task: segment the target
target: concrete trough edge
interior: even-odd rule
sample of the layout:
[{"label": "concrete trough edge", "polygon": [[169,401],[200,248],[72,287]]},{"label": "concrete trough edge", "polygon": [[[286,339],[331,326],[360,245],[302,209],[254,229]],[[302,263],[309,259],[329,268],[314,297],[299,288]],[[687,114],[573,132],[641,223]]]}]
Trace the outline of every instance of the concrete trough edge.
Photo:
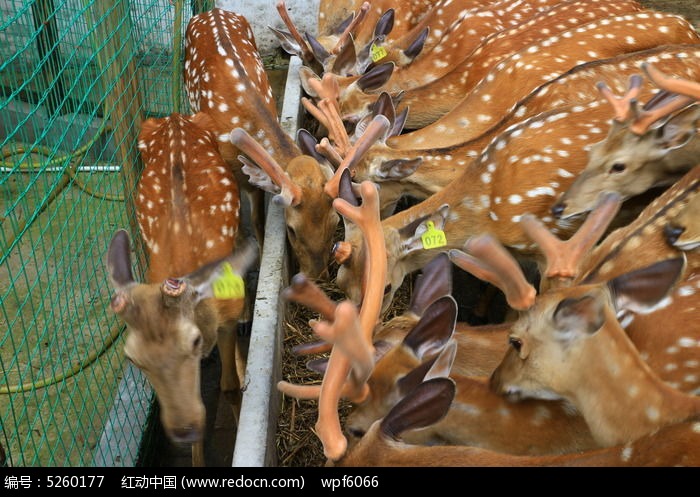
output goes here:
[{"label": "concrete trough edge", "polygon": [[[289,279],[289,257],[286,250],[286,228],[283,208],[268,201],[263,249],[258,279],[249,349],[244,381],[244,393],[232,461],[232,467],[268,467],[277,465],[276,445],[275,440],[281,397],[276,387],[277,381],[281,380],[283,324],[287,306],[279,296]],[[286,133],[294,138],[299,124],[301,88],[299,77],[300,59],[294,55],[289,63],[280,122]]]}]

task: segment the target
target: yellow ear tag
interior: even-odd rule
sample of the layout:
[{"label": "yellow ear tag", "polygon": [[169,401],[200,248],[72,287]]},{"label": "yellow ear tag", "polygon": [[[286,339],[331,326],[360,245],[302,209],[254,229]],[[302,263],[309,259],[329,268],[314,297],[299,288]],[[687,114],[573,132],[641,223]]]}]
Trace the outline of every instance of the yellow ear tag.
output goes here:
[{"label": "yellow ear tag", "polygon": [[387,52],[385,48],[380,46],[372,45],[370,49],[370,53],[372,61],[376,62],[382,59],[387,56]]},{"label": "yellow ear tag", "polygon": [[212,286],[214,295],[218,299],[230,299],[243,298],[245,295],[245,285],[242,277],[232,272],[232,266],[228,263],[223,263],[223,274],[213,282]]},{"label": "yellow ear tag", "polygon": [[422,244],[424,249],[430,249],[442,247],[447,245],[446,235],[445,235],[444,231],[435,228],[433,221],[428,221],[427,224],[428,229],[421,236]]}]

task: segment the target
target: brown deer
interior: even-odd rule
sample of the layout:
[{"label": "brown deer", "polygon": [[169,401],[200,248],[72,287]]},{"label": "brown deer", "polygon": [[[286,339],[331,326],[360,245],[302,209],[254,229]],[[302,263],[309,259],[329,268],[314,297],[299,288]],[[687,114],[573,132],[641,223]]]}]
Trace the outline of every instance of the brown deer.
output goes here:
[{"label": "brown deer", "polygon": [[509,341],[512,346],[490,380],[495,391],[513,398],[565,399],[572,403],[585,419],[596,441],[603,446],[624,444],[653,433],[665,426],[686,421],[700,415],[700,398],[677,391],[662,381],[645,362],[618,322],[616,314],[627,311],[648,312],[663,301],[684,270],[684,258],[665,260],[635,271],[625,273],[604,283],[584,284],[550,291],[540,295],[533,306],[513,326]]},{"label": "brown deer", "polygon": [[[248,183],[247,178],[240,171],[241,165],[237,158],[237,153],[226,139],[227,133],[235,126],[245,126],[250,132],[275,135],[274,126],[257,113],[250,112],[249,108],[265,109],[261,114],[276,121],[277,111],[270,84],[251,29],[246,18],[231,11],[215,8],[193,16],[188,23],[185,34],[185,54],[183,75],[189,103],[192,111],[206,113],[210,118],[210,130],[218,137],[220,152],[236,173],[239,185],[250,203],[250,221],[261,246],[264,221],[264,193]],[[268,145],[286,145],[278,135],[275,139],[268,139]]]},{"label": "brown deer", "polygon": [[326,466],[352,467],[395,466],[423,467],[470,466],[474,467],[493,466],[581,466],[585,467],[602,466],[616,467],[663,466],[696,466],[700,464],[699,444],[700,438],[700,424],[696,421],[674,424],[663,428],[653,434],[642,437],[628,444],[571,454],[542,456],[517,456],[469,446],[423,446],[407,444],[400,438],[403,433],[428,427],[442,419],[447,413],[455,394],[455,383],[448,378],[434,378],[424,382],[396,405],[383,419],[376,421],[358,443],[354,445],[339,459],[327,461]]},{"label": "brown deer", "polygon": [[[285,32],[272,28],[280,41],[284,50],[291,54],[298,55],[311,67],[319,62],[324,72],[329,71],[344,75],[360,75],[376,62],[391,63],[400,67],[409,64],[423,51],[430,51],[446,36],[463,39],[464,33],[456,33],[463,27],[465,19],[471,20],[476,14],[490,8],[490,4],[474,0],[463,0],[459,2],[448,0],[428,1],[397,6],[388,2],[356,3],[354,12],[334,29],[328,32],[323,31],[320,20],[328,17],[323,4],[319,8],[319,38],[306,34],[306,41],[302,38],[282,3],[278,3],[278,11],[290,32]],[[502,12],[500,2],[493,1],[495,11]],[[473,35],[476,31],[472,29],[468,35]],[[496,17],[492,12],[488,17]],[[515,16],[523,15],[518,11]]]},{"label": "brown deer", "polygon": [[[525,47],[496,64],[460,102],[447,113],[430,125],[392,140],[391,145],[398,148],[433,147],[446,147],[462,143],[466,139],[476,138],[495,124],[521,99],[542,84],[559,76],[574,67],[584,62],[612,57],[624,53],[629,53],[667,44],[691,44],[700,42],[700,36],[688,21],[679,16],[659,12],[641,11],[622,15],[605,17],[566,30]],[[385,84],[382,89],[390,92],[394,89]]]},{"label": "brown deer", "polygon": [[[602,190],[619,192],[625,199],[640,194],[653,188],[667,186],[675,182],[697,164],[697,156],[700,151],[700,141],[697,137],[697,123],[700,118],[700,105],[691,105],[693,98],[665,92],[652,99],[640,110],[635,99],[619,102],[605,84],[599,84],[600,90],[615,110],[615,117],[606,138],[590,148],[588,163],[577,179],[563,194],[553,209],[554,214],[561,217],[570,217],[586,212],[597,192]],[[660,120],[661,124],[654,126]]]},{"label": "brown deer", "polygon": [[[282,128],[278,120],[276,107],[250,27],[243,17],[221,9],[214,9],[193,17],[189,22],[186,38],[185,81],[192,109],[208,115],[214,123],[210,130],[216,134],[222,157],[232,165],[243,188],[253,188],[261,201],[265,190],[276,193],[281,186],[273,184],[265,173],[258,171],[254,164],[248,164],[253,177],[250,182],[238,157],[243,151],[230,142],[230,131],[239,127],[256,138],[264,149],[274,160],[287,182],[294,185],[298,194],[294,201],[284,209],[288,235],[292,250],[302,270],[312,277],[323,276],[328,266],[328,255],[339,219],[322,187],[332,174],[332,168],[324,162],[320,163],[312,157],[306,156]],[[253,220],[257,230],[263,225],[264,205],[258,204],[257,219]],[[255,235],[262,237],[259,230]]]},{"label": "brown deer", "polygon": [[[443,99],[449,104],[448,111],[430,125],[440,125],[447,130],[437,141],[429,139],[431,127],[427,126],[392,140],[392,146],[400,148],[425,147],[425,143],[433,143],[437,146],[446,146],[461,143],[464,133],[471,139],[498,121],[501,114],[536,87],[581,63],[667,44],[692,44],[698,41],[698,34],[685,19],[669,14],[644,11],[621,15],[610,15],[577,26],[567,27],[550,36],[537,38],[528,45],[522,45],[516,53],[510,53],[497,64],[478,71],[466,59],[462,67],[456,68],[459,78],[438,79],[430,88],[432,95],[451,94],[457,95]],[[413,91],[428,82],[402,84],[388,63],[378,65],[359,78],[336,78],[337,94],[341,115],[348,120],[357,120],[356,111],[364,112],[375,97],[368,99],[366,92],[377,94],[380,90],[393,94]],[[316,76],[306,69],[301,74],[305,90],[313,96],[326,97],[317,93],[309,83]],[[505,81],[517,79],[524,88],[511,95],[512,89],[504,90]],[[432,105],[437,97],[430,98],[426,90],[416,105],[420,109]],[[640,23],[646,28],[641,36],[625,37],[625,33]],[[479,52],[473,62],[477,64],[489,53]],[[474,79],[464,70],[473,69]],[[498,77],[508,73],[508,78]],[[417,62],[405,68],[405,72]],[[604,16],[604,10],[598,14]]]},{"label": "brown deer", "polygon": [[[439,191],[459,175],[494,140],[505,133],[506,129],[529,118],[536,119],[539,114],[568,106],[588,104],[601,100],[601,95],[596,89],[596,83],[606,81],[620,92],[625,86],[626,80],[637,74],[642,63],[655,60],[672,74],[700,74],[699,51],[692,45],[671,45],[582,64],[563,75],[539,87],[501,118],[500,122],[478,138],[453,147],[425,149],[397,149],[389,145],[392,139],[380,140],[365,153],[364,158],[351,170],[356,181],[369,180],[381,183],[382,216],[386,217],[394,211],[394,207],[403,194],[420,200]],[[601,125],[606,129],[610,126],[609,117],[604,108],[598,107],[585,113],[593,119],[606,120]],[[588,137],[588,142],[574,145],[571,141],[571,147],[590,146],[601,139],[598,133],[583,133],[579,135]],[[642,88],[628,97],[628,101],[641,90],[650,95],[653,87],[644,81]],[[541,123],[548,128],[559,126],[568,126],[567,120],[556,123]],[[336,178],[330,181],[327,188],[332,196],[338,177],[336,172]],[[543,135],[538,139],[547,142],[549,137]],[[599,126],[591,125],[595,132]]]},{"label": "brown deer", "polygon": [[[405,125],[406,129],[417,129],[429,125],[455,108],[460,102],[488,73],[496,64],[523,48],[561,32],[600,18],[642,10],[637,1],[630,0],[612,3],[599,0],[569,0],[555,5],[545,11],[539,12],[526,21],[487,37],[478,46],[471,55],[440,78],[426,85],[404,90],[397,106],[399,111],[409,110]],[[381,85],[375,84],[370,86],[359,84],[352,88],[348,88],[340,104],[340,109],[343,120],[352,123],[360,121],[367,113],[377,98],[377,91],[381,91]],[[403,147],[410,147],[408,140]],[[363,86],[372,90],[363,91]],[[389,142],[401,140],[397,137]],[[305,76],[311,77],[310,73],[306,72]]]},{"label": "brown deer", "polygon": [[[122,316],[131,330],[126,345],[126,354],[150,379],[161,405],[163,426],[174,441],[199,442],[202,436],[204,410],[199,391],[199,361],[218,344],[222,362],[221,390],[231,399],[235,416],[240,408],[241,392],[236,363],[236,325],[244,310],[245,284],[240,278],[255,260],[245,249],[233,269],[238,271],[236,292],[218,300],[208,298],[211,294],[191,285],[207,284],[206,278],[214,272],[210,266],[201,276],[197,271],[234,253],[238,233],[240,202],[236,180],[231,169],[220,155],[216,137],[211,131],[211,118],[203,113],[188,117],[176,113],[164,118],[151,118],[143,122],[138,144],[144,165],[135,200],[137,219],[148,257],[146,284],[136,284],[129,269],[128,241],[122,233],[109,256],[110,275],[117,294],[111,307]],[[196,464],[203,463],[200,443],[193,452]]]}]

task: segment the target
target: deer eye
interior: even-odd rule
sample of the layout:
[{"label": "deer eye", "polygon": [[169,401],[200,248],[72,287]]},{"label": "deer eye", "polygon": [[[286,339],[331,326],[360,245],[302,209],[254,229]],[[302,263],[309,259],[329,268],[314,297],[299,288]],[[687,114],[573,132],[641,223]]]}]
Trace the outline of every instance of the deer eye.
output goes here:
[{"label": "deer eye", "polygon": [[198,335],[193,341],[192,346],[193,350],[195,350],[200,346],[202,342],[202,338],[201,335]]},{"label": "deer eye", "polygon": [[614,163],[611,167],[610,169],[610,173],[618,173],[622,172],[626,169],[626,165],[623,163]]},{"label": "deer eye", "polygon": [[516,351],[516,352],[520,353],[522,345],[522,341],[518,338],[514,337],[509,337],[509,343]]},{"label": "deer eye", "polygon": [[365,431],[360,429],[354,428],[349,428],[348,431],[350,435],[358,439],[362,438],[365,434]]}]

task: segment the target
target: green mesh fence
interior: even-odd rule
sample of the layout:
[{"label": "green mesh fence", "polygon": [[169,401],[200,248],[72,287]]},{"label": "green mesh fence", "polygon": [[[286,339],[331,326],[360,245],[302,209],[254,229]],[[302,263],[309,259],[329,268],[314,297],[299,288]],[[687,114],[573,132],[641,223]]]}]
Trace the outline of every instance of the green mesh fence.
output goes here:
[{"label": "green mesh fence", "polygon": [[[56,0],[18,1],[0,0],[0,359],[0,442],[6,453],[8,466],[39,466],[137,465],[144,452],[145,428],[154,402],[148,382],[137,370],[125,365],[122,352],[122,326],[108,307],[111,293],[104,265],[106,249],[114,231],[123,226],[131,231],[132,239],[138,239],[131,200],[141,167],[135,143],[142,118],[167,114],[183,106],[179,60],[182,29],[191,14],[211,7],[210,2],[172,3],[168,0]],[[143,252],[137,247],[136,276],[144,273]]]}]

